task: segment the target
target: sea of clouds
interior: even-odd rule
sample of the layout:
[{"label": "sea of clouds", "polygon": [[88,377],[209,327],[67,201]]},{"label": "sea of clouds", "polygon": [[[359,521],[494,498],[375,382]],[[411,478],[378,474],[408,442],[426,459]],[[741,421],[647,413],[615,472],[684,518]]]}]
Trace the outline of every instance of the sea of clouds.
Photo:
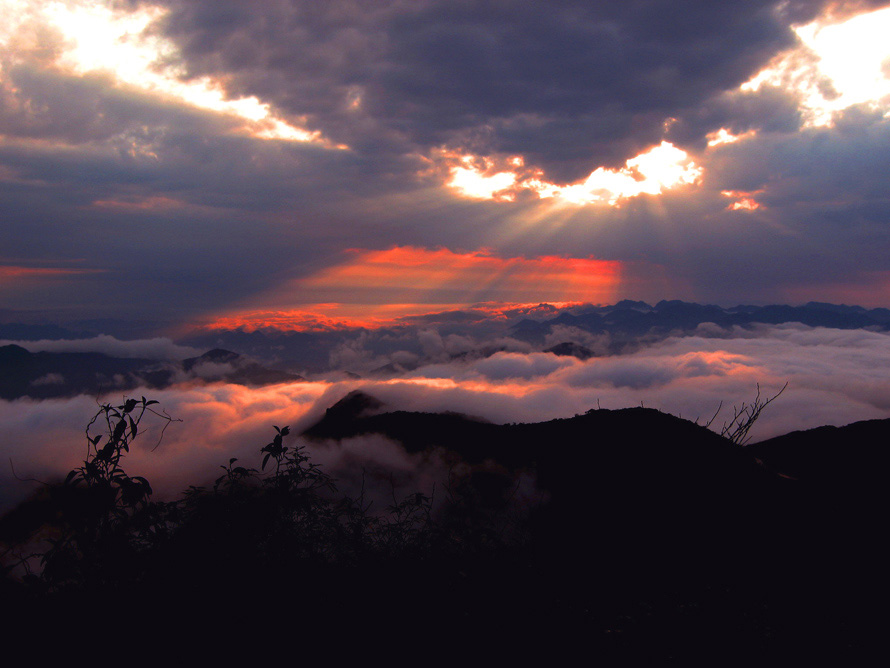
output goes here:
[{"label": "sea of clouds", "polygon": [[[260,468],[260,448],[271,440],[274,425],[292,427],[291,446],[303,443],[297,434],[318,420],[329,406],[357,388],[375,396],[393,409],[417,411],[455,411],[499,423],[540,421],[568,417],[595,408],[613,409],[643,405],[705,424],[722,407],[710,427],[717,430],[732,417],[733,409],[753,400],[759,388],[762,398],[772,397],[788,384],[783,394],[764,411],[751,433],[753,442],[795,430],[890,416],[890,335],[882,332],[808,327],[794,324],[726,330],[706,323],[690,334],[667,337],[624,354],[581,359],[541,352],[523,352],[519,346],[486,357],[438,358],[394,377],[375,379],[322,379],[254,388],[224,383],[175,385],[163,390],[134,389],[126,396],[153,398],[177,423],[148,415],[125,465],[129,473],[149,478],[158,498],[174,498],[190,485],[211,485],[231,456],[244,465]],[[40,401],[28,399],[0,402],[0,422],[4,427],[0,448],[4,465],[0,470],[0,508],[7,508],[30,493],[42,482],[57,479],[82,461],[87,449],[83,428],[98,408],[96,397],[78,397]],[[334,475],[355,481],[356,471],[384,469],[398,473],[401,486],[430,487],[442,474],[443,468],[430,458],[408,454],[382,436],[371,435],[338,443],[307,443],[309,455]],[[100,400],[117,403],[123,396],[106,396]]]}]

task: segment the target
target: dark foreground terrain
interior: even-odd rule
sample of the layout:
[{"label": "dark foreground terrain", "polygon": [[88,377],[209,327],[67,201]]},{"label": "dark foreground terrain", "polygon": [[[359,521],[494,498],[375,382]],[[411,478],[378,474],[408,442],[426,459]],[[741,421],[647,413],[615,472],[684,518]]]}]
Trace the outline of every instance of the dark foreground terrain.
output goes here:
[{"label": "dark foreground terrain", "polygon": [[[393,496],[387,509],[356,494],[346,498],[282,428],[252,463],[229,462],[213,489],[191,489],[179,503],[153,503],[148,481],[124,472],[126,450],[147,403],[109,408],[109,430],[65,486],[44,490],[1,520],[0,533],[11,568],[2,590],[5,609],[18,611],[23,628],[39,624],[68,629],[81,623],[113,637],[141,638],[150,631],[190,639],[229,633],[261,642],[323,643],[338,657],[381,645],[392,651],[422,645],[427,654],[469,651],[481,642],[495,657],[651,661],[702,659],[723,664],[768,658],[884,656],[886,635],[888,458],[889,419],[801,432],[744,447],[691,422],[650,409],[596,410],[572,418],[537,424],[495,425],[458,415],[391,412],[367,395],[353,393],[331,408],[303,437],[324,443],[364,434],[383,434],[410,451],[448,462],[451,472],[434,499],[422,493]],[[37,544],[46,564],[31,559],[31,574],[21,578],[26,547],[37,533],[57,542]]]}]

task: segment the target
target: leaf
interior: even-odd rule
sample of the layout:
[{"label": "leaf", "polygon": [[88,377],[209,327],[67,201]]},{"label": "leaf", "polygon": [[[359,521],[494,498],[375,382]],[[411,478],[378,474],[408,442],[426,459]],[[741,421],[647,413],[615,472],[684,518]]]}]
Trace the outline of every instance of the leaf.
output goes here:
[{"label": "leaf", "polygon": [[264,470],[269,458],[270,458],[271,454],[272,453],[267,453],[264,458],[262,464],[262,469]]},{"label": "leaf", "polygon": [[138,481],[144,486],[145,490],[145,494],[150,495],[154,492],[153,491],[147,479],[143,477],[139,476],[134,476],[133,479]]},{"label": "leaf", "polygon": [[132,417],[128,416],[129,423],[132,435],[135,438],[137,434],[137,424],[133,421]]}]

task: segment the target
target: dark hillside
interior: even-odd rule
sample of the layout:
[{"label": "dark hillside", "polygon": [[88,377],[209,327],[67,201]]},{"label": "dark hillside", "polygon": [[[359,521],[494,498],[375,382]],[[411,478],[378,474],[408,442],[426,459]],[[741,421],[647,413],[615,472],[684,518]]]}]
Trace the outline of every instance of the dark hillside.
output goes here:
[{"label": "dark hillside", "polygon": [[[854,655],[879,647],[881,610],[887,592],[886,495],[858,496],[828,492],[878,484],[886,463],[887,420],[801,433],[743,448],[696,424],[651,409],[595,410],[570,418],[534,424],[498,425],[460,415],[391,411],[375,398],[355,391],[336,404],[302,436],[323,444],[366,434],[382,434],[414,453],[435,451],[454,466],[436,504],[422,492],[392,497],[392,505],[368,514],[368,502],[339,496],[330,478],[308,460],[284,428],[258,453],[258,462],[229,462],[213,489],[192,489],[180,503],[150,504],[145,479],[126,476],[91,486],[50,488],[0,521],[0,539],[8,542],[42,526],[75,531],[77,550],[54,554],[49,577],[33,579],[31,589],[6,580],[4,597],[48,618],[75,619],[79,609],[101,610],[130,600],[131,618],[145,623],[160,611],[206,632],[236,620],[245,633],[263,634],[287,609],[305,638],[373,636],[405,645],[423,641],[427,648],[476,638],[506,657],[583,652],[593,657],[662,662],[671,659],[759,660],[783,656]],[[520,476],[532,478],[540,494],[517,497]],[[134,438],[136,431],[121,417],[120,438]],[[113,456],[99,444],[93,462]],[[116,503],[110,515],[100,505]]]},{"label": "dark hillside", "polygon": [[[624,635],[657,643],[746,644],[740,655],[767,653],[800,644],[803,651],[817,641],[834,650],[868,644],[881,598],[887,591],[883,561],[889,555],[879,536],[887,517],[886,486],[878,483],[885,474],[890,420],[791,435],[743,448],[696,424],[651,409],[595,410],[572,418],[535,424],[495,425],[453,415],[389,412],[372,398],[353,393],[305,433],[306,437],[336,439],[377,432],[404,444],[409,451],[442,447],[475,464],[494,461],[510,470],[532,470],[550,500],[534,520],[534,561],[539,585],[547,592],[561,591],[561,605],[587,610],[595,599],[600,609],[616,610],[634,600]],[[868,505],[837,491],[856,488],[882,492]]]}]

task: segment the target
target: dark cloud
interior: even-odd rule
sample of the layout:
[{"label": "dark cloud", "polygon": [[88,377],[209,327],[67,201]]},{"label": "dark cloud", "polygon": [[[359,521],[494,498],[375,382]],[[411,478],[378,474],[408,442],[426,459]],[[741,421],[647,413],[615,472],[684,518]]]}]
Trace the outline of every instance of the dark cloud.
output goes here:
[{"label": "dark cloud", "polygon": [[[181,46],[188,75],[223,76],[232,94],[255,94],[353,147],[380,152],[387,141],[396,152],[452,143],[482,152],[521,152],[559,179],[574,180],[600,165],[617,165],[660,140],[665,118],[681,116],[705,101],[742,83],[779,50],[794,44],[794,35],[773,2],[656,2],[649,0],[621,3],[560,2],[543,5],[521,2],[437,2],[319,3],[271,2],[249,7],[240,3],[173,2],[162,30]],[[357,110],[348,105],[360,99]]]}]

